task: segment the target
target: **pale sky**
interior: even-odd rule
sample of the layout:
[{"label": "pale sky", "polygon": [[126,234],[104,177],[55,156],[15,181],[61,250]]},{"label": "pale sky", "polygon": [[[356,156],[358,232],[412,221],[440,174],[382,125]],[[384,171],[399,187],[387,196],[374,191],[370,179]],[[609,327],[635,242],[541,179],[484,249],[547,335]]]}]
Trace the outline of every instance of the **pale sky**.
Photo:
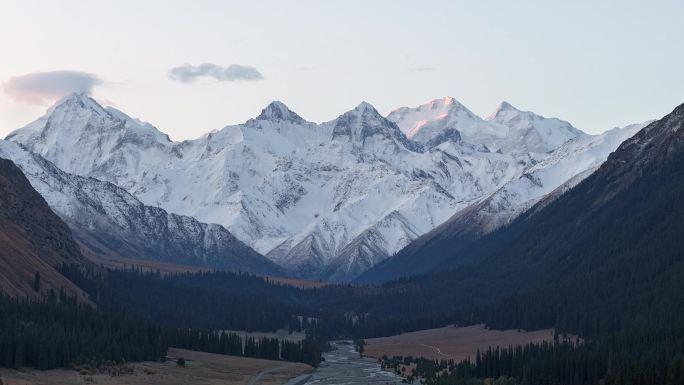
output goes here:
[{"label": "pale sky", "polygon": [[[68,87],[91,89],[95,99],[112,103],[125,112],[153,124],[176,140],[195,138],[208,131],[255,117],[271,100],[281,100],[308,121],[328,121],[366,100],[384,114],[400,106],[415,106],[442,96],[452,96],[482,117],[489,115],[503,99],[519,108],[564,119],[587,132],[598,133],[610,128],[661,117],[684,100],[684,1],[393,1],[282,1],[52,1],[0,0],[0,137],[42,115],[49,100]],[[42,72],[73,71],[52,73],[47,79]]]}]

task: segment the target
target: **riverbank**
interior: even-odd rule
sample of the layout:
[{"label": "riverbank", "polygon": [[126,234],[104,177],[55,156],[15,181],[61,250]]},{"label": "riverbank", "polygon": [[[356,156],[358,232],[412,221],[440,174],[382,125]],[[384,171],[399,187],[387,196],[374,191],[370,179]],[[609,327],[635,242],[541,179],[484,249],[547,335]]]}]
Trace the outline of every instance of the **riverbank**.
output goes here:
[{"label": "riverbank", "polygon": [[403,378],[392,373],[382,370],[376,359],[370,358],[361,358],[352,341],[335,341],[331,343],[333,350],[324,354],[325,361],[317,368],[312,372],[310,377],[303,383],[289,383],[286,385],[337,385],[341,384],[350,385],[372,384],[395,385],[402,383]]}]

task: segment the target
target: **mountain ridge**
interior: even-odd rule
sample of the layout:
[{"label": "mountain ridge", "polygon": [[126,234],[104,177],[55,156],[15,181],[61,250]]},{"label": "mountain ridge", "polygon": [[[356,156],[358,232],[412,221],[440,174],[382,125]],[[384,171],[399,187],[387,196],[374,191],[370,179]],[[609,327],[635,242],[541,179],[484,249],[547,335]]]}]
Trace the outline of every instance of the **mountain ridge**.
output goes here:
[{"label": "mountain ridge", "polygon": [[201,223],[193,218],[170,214],[159,208],[146,206],[122,189],[110,183],[91,178],[67,174],[39,155],[30,153],[14,143],[0,140],[0,157],[11,159],[22,171],[32,185],[70,228],[75,238],[97,254],[114,255],[152,260],[158,260],[226,270],[264,274],[285,274],[280,268],[239,241],[220,225]]},{"label": "mountain ridge", "polygon": [[[546,157],[545,153],[491,151],[483,141],[468,142],[460,126],[448,127],[423,143],[408,138],[398,124],[380,115],[374,107],[365,102],[335,119],[319,124],[305,121],[281,102],[269,103],[258,117],[241,124],[228,126],[194,140],[172,142],[160,131],[117,110],[98,128],[100,114],[77,111],[59,115],[61,127],[46,125],[44,117],[7,137],[48,158],[65,171],[110,182],[126,190],[147,206],[161,207],[168,212],[222,225],[243,242],[299,277],[348,280],[383,260],[391,257],[418,237],[430,231],[456,213],[490,195]],[[510,132],[503,124],[493,125],[471,113],[462,112],[484,126]],[[469,111],[453,98],[443,98],[440,102],[462,111]],[[108,124],[115,127],[115,136],[105,129]],[[90,99],[82,105],[93,107]],[[80,139],[78,132],[88,133]],[[81,158],[80,151],[90,154]]]},{"label": "mountain ridge", "polygon": [[439,137],[456,130],[460,139],[473,143],[482,144],[495,151],[500,150],[506,152],[538,152],[543,153],[554,149],[571,139],[585,135],[582,131],[577,129],[567,122],[556,118],[546,118],[528,111],[519,110],[506,101],[502,102],[493,114],[484,119],[476,115],[453,97],[442,97],[414,108],[404,107],[391,111],[387,118],[398,124],[403,132],[410,138],[431,146],[438,145],[444,140]]},{"label": "mountain ridge", "polygon": [[419,237],[392,259],[365,272],[358,278],[360,282],[394,279],[407,275],[425,273],[445,262],[441,257],[432,260],[425,255],[445,255],[432,250],[433,245],[442,243],[450,238],[454,251],[462,248],[481,237],[511,222],[541,201],[548,202],[559,194],[580,182],[598,168],[619,145],[651,122],[647,122],[610,130],[600,135],[580,137],[565,143],[539,162],[531,166],[517,178],[510,181],[487,197],[460,211],[431,231]]}]

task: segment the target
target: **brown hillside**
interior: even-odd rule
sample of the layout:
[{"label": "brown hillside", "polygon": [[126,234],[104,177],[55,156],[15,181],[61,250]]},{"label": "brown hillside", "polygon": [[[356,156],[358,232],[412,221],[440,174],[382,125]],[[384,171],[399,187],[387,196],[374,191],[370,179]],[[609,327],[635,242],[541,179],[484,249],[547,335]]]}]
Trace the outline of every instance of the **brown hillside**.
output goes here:
[{"label": "brown hillside", "polygon": [[85,298],[85,294],[53,268],[62,263],[87,263],[72,237],[69,229],[49,207],[45,201],[32,187],[21,171],[10,160],[0,159],[0,290],[12,296],[37,296],[38,294],[33,288],[35,274],[39,273],[41,278],[40,293],[44,295],[50,288],[58,292],[60,288]]}]

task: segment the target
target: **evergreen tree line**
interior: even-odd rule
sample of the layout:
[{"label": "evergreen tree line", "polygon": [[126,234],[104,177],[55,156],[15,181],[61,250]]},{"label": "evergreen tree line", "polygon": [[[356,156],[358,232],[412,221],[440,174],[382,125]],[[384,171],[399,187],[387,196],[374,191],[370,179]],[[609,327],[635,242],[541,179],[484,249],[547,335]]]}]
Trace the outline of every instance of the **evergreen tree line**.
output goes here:
[{"label": "evergreen tree line", "polygon": [[264,337],[260,338],[250,337],[245,339],[234,333],[210,331],[202,331],[187,329],[176,329],[168,335],[170,345],[179,348],[228,355],[306,363],[316,367],[321,362],[322,350],[322,344],[316,341],[311,335],[307,335],[302,341],[281,340],[277,338]]},{"label": "evergreen tree line", "polygon": [[[126,270],[90,271],[75,265],[60,266],[60,272],[84,289],[97,304],[98,308],[142,318],[165,327],[171,346],[213,353],[269,359],[302,362],[315,366],[321,361],[321,356],[327,342],[324,337],[312,335],[322,333],[314,319],[297,316],[309,312],[305,308],[288,303],[282,299],[284,293],[291,294],[299,289],[268,283],[261,278],[246,274],[221,272],[186,273],[174,275],[163,275],[157,271],[148,271],[135,267]],[[226,330],[273,332],[286,328],[293,331],[309,331],[304,341],[294,342],[272,338],[264,339],[242,338],[236,334],[220,332]]]},{"label": "evergreen tree line", "polygon": [[75,298],[68,297],[62,292],[58,295],[52,292],[45,300],[14,299],[0,294],[0,367],[18,368],[31,367],[43,370],[65,367],[84,362],[102,362],[157,361],[166,355],[169,346],[220,354],[307,363],[315,367],[320,363],[324,343],[309,335],[301,341],[280,340],[276,338],[247,338],[245,342],[239,335],[233,333],[205,332],[189,329],[171,328],[129,317],[125,313],[97,310],[90,305],[78,303]]},{"label": "evergreen tree line", "polygon": [[274,332],[291,324],[295,316],[304,314],[306,310],[281,299],[288,289],[266,283],[263,279],[246,274],[217,272],[205,273],[166,275],[134,268],[126,270],[90,271],[74,265],[65,265],[60,267],[60,272],[88,293],[99,308],[126,313],[170,327],[189,328],[200,330],[232,330]]},{"label": "evergreen tree line", "polygon": [[65,265],[59,271],[89,294],[99,308],[128,313],[166,326],[202,330],[235,330],[271,332],[287,327],[292,331],[311,330],[328,339],[366,338],[394,335],[404,332],[445,326],[451,323],[463,321],[450,293],[444,290],[446,279],[433,286],[425,283],[397,283],[381,287],[361,287],[349,285],[330,285],[322,288],[304,289],[267,282],[260,277],[245,274],[216,271],[167,275],[134,267],[125,270],[107,271],[86,271],[81,266]]},{"label": "evergreen tree line", "polygon": [[[360,287],[349,285],[330,285],[322,288],[304,289],[268,282],[260,277],[245,274],[220,271],[166,275],[133,267],[126,270],[106,271],[86,271],[79,266],[60,266],[60,272],[88,293],[100,308],[125,312],[166,326],[204,330],[235,330],[271,332],[287,327],[292,331],[311,330],[329,339],[366,338],[393,335],[404,332],[444,326],[462,320],[458,315],[450,293],[439,286],[411,283],[403,287],[402,283],[379,287]],[[414,310],[407,313],[407,306]]]},{"label": "evergreen tree line", "polygon": [[68,366],[74,363],[89,361],[130,361],[157,360],[166,355],[168,343],[165,333],[160,327],[150,323],[131,319],[123,314],[99,311],[86,304],[78,304],[74,298],[52,292],[46,300],[13,299],[0,294],[0,367],[20,368],[25,366],[41,369],[49,369]]},{"label": "evergreen tree line", "polygon": [[[466,383],[473,379],[505,379],[508,383],[532,385],[564,384],[581,385],[680,385],[684,384],[684,341],[680,333],[669,331],[634,336],[618,335],[580,343],[562,342],[547,342],[501,348],[489,348],[481,353],[478,349],[474,362],[468,359],[459,362],[409,357],[382,357],[382,366],[405,376],[410,380],[421,378],[426,385],[452,385]],[[413,364],[413,369],[407,374],[405,368]]]}]

